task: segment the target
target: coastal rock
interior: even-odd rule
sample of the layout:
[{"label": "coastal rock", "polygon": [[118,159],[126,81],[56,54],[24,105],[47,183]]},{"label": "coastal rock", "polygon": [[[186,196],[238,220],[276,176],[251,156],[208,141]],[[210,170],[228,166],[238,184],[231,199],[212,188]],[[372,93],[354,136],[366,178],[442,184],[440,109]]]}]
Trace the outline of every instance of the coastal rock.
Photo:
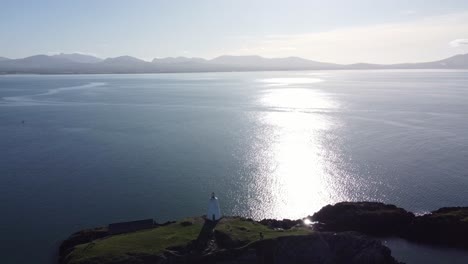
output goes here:
[{"label": "coastal rock", "polygon": [[468,249],[468,207],[449,207],[445,208],[441,208],[428,214],[416,217],[415,220],[403,237],[420,242],[445,245],[448,246],[459,247]]},{"label": "coastal rock", "polygon": [[339,233],[317,232],[306,236],[289,236],[257,241],[239,250],[225,250],[205,257],[200,260],[200,263],[272,263],[280,264],[289,263],[339,264],[393,264],[400,263],[391,256],[391,251],[378,241],[367,238],[359,234],[351,232]]},{"label": "coastal rock", "polygon": [[397,236],[417,242],[462,248],[468,248],[468,207],[453,207],[441,208],[428,214],[417,216],[393,205],[373,202],[344,202],[333,205],[328,205],[323,208],[312,216],[312,220],[320,222],[315,226],[317,230],[341,232],[344,231],[356,231],[371,235],[386,236]]},{"label": "coastal rock", "polygon": [[[357,233],[349,232],[338,233],[318,232],[303,236],[288,236],[271,239],[260,240],[239,248],[221,249],[210,252],[210,254],[202,255],[192,253],[178,248],[168,249],[161,255],[154,255],[132,252],[128,252],[125,258],[121,259],[95,258],[87,262],[79,262],[88,264],[103,263],[121,264],[126,263],[154,264],[203,263],[247,264],[270,263],[280,264],[293,263],[338,264],[399,264],[391,255],[391,251],[386,247],[382,245],[380,241],[369,239]],[[66,260],[62,263],[71,263]],[[186,254],[180,254],[184,251]]]},{"label": "coastal rock", "polygon": [[399,234],[405,231],[415,218],[414,214],[396,206],[377,202],[342,202],[334,205],[328,205],[324,207],[312,216],[312,220],[319,222],[317,228],[321,230],[332,231],[358,231],[366,234],[377,235],[392,235]]},{"label": "coastal rock", "polygon": [[281,220],[273,219],[264,219],[258,222],[269,227],[273,229],[278,228],[285,229],[289,229],[295,226],[302,224],[302,220],[295,220],[285,219]]},{"label": "coastal rock", "polygon": [[[456,247],[468,248],[468,207],[456,207],[442,208],[425,215],[417,216],[393,205],[373,202],[345,202],[326,206],[312,216],[313,220],[318,222],[313,228],[302,224],[302,220],[275,220],[269,219],[258,221],[237,217],[226,217],[217,222],[205,221],[200,216],[177,222],[170,222],[160,225],[155,224],[158,228],[136,232],[120,240],[115,240],[106,228],[91,229],[78,232],[63,242],[60,248],[60,263],[68,264],[75,263],[83,264],[106,263],[243,263],[314,263],[318,264],[339,263],[387,264],[398,263],[391,255],[390,250],[378,241],[367,238],[363,234],[383,236],[397,236],[414,241]],[[153,240],[151,248],[147,248],[147,239]],[[121,251],[107,251],[115,246]],[[74,246],[87,243],[86,248]],[[158,236],[147,236],[154,233]],[[175,244],[170,241],[180,241]]]}]

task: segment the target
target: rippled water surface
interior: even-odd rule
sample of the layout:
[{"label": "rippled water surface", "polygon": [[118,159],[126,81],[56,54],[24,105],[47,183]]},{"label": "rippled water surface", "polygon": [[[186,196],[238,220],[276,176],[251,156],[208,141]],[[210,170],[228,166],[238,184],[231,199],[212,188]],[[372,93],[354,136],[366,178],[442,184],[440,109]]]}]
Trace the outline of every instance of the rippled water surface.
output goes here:
[{"label": "rippled water surface", "polygon": [[[5,263],[48,263],[52,258],[57,243],[73,231],[114,222],[152,217],[159,221],[204,214],[210,193],[214,190],[220,199],[223,212],[255,218],[299,218],[311,214],[327,204],[347,200],[374,200],[392,203],[416,212],[425,212],[444,206],[468,205],[468,71],[325,71],[320,72],[273,72],[131,75],[17,76],[0,76],[0,229],[1,233],[0,252]],[[28,255],[18,248],[28,248]]]}]

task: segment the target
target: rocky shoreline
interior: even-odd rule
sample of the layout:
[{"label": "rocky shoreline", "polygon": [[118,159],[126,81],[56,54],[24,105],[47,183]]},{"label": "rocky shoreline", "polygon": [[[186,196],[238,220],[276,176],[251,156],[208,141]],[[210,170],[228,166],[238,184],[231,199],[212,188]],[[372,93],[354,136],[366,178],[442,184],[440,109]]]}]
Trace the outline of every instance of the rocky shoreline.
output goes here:
[{"label": "rocky shoreline", "polygon": [[457,248],[468,249],[468,207],[449,207],[441,208],[430,213],[418,216],[394,205],[372,202],[343,202],[333,205],[328,205],[323,208],[312,216],[311,219],[318,222],[316,226],[317,230],[338,232],[347,231],[355,231],[374,236],[397,236],[412,241]]},{"label": "rocky shoreline", "polygon": [[[311,216],[306,217],[314,223],[306,226],[303,220],[284,220],[266,219],[258,221],[236,217],[226,217],[211,226],[208,221],[202,225],[202,220],[196,219],[154,225],[152,229],[176,228],[174,233],[200,223],[199,235],[178,246],[163,246],[166,249],[157,254],[129,252],[118,252],[121,258],[99,256],[88,257],[83,248],[105,243],[108,239],[114,237],[107,227],[83,230],[73,234],[61,244],[59,251],[59,264],[123,263],[325,263],[378,263],[387,264],[400,263],[391,256],[391,251],[380,242],[366,236],[396,236],[412,241],[468,249],[468,207],[456,207],[442,208],[425,215],[418,216],[394,205],[372,202],[343,202],[332,205],[327,205]],[[77,254],[80,249],[81,255]]]}]

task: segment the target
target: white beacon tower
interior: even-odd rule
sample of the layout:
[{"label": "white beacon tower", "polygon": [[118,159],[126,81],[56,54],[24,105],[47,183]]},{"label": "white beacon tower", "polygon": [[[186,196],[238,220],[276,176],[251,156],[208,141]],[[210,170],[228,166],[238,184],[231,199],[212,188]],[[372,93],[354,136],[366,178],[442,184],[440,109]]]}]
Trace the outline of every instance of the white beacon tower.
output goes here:
[{"label": "white beacon tower", "polygon": [[218,201],[218,198],[216,197],[214,192],[213,192],[209,201],[207,216],[207,219],[212,221],[216,221],[220,219],[221,217],[221,213]]}]

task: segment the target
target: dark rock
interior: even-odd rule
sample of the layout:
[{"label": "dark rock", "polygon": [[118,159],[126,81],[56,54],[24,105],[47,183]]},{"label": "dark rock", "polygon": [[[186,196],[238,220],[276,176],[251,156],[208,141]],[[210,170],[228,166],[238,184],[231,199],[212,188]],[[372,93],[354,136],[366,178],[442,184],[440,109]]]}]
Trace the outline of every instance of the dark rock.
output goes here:
[{"label": "dark rock", "polygon": [[164,262],[164,258],[163,256],[159,256],[157,255],[140,253],[128,252],[127,255],[129,259],[124,260],[123,259],[122,264],[135,263],[160,263]]},{"label": "dark rock", "polygon": [[414,214],[406,211],[393,205],[389,205],[376,202],[344,202],[333,205],[328,205],[324,207],[312,216],[312,219],[319,222],[318,228],[322,230],[333,231],[357,231],[374,235],[392,235],[399,234],[405,231],[415,218]]},{"label": "dark rock", "polygon": [[468,248],[468,207],[452,207],[442,208],[425,215],[417,216],[393,205],[371,202],[344,202],[333,205],[328,205],[323,208],[312,216],[312,219],[320,223],[315,227],[320,230],[340,232],[345,231],[358,231],[366,234],[375,235],[388,235],[397,236],[422,243],[427,243],[447,246],[451,247]]},{"label": "dark rock", "polygon": [[199,263],[274,263],[278,264],[287,263],[340,264],[394,264],[398,263],[391,255],[391,251],[378,241],[369,239],[356,233],[337,233],[317,232],[306,236],[290,236],[273,239],[262,240],[252,243],[245,247],[229,250],[219,251],[214,254],[208,255],[202,258]]},{"label": "dark rock", "polygon": [[264,219],[260,221],[259,222],[259,223],[267,226],[272,229],[276,229],[278,228],[285,229],[289,229],[295,226],[302,224],[302,220],[295,220],[285,219],[281,220],[273,219]]},{"label": "dark rock", "polygon": [[428,214],[417,217],[403,237],[420,242],[436,244],[455,247],[468,248],[468,207],[449,207],[439,209]]},{"label": "dark rock", "polygon": [[334,263],[354,263],[358,264],[383,263],[398,263],[391,255],[391,250],[388,248],[382,245],[380,241],[373,240],[354,232],[345,232],[347,233],[333,234],[334,235],[329,234],[328,243],[334,256]]}]

